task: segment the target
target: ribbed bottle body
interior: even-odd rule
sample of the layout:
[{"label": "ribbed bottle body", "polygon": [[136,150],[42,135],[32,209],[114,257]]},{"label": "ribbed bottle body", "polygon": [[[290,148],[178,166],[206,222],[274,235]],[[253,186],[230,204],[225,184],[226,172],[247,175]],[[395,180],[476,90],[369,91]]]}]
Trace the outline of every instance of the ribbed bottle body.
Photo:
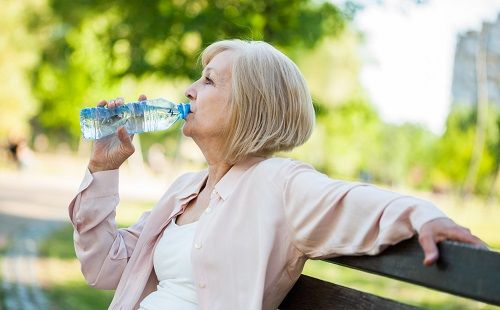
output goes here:
[{"label": "ribbed bottle body", "polygon": [[80,117],[80,124],[83,137],[87,139],[99,139],[115,133],[119,127],[123,125],[129,134],[164,130],[170,127],[178,120],[185,117],[189,111],[189,105],[180,112],[181,105],[176,105],[163,99],[153,99],[144,101],[128,103],[111,109],[100,107],[85,108],[81,110]]}]

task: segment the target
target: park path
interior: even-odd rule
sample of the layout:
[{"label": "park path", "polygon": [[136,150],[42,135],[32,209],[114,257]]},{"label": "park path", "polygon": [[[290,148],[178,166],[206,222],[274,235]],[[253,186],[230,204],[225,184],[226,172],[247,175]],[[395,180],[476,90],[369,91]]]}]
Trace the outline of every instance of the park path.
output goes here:
[{"label": "park path", "polygon": [[72,191],[70,188],[74,181],[67,180],[58,184],[49,178],[42,178],[26,173],[13,172],[9,173],[0,172],[0,248],[3,248],[3,257],[1,261],[0,272],[2,276],[1,288],[4,296],[3,304],[7,310],[27,309],[50,309],[48,302],[41,288],[39,278],[39,270],[37,269],[38,245],[48,234],[56,229],[66,221],[66,206],[74,191],[74,185]]}]

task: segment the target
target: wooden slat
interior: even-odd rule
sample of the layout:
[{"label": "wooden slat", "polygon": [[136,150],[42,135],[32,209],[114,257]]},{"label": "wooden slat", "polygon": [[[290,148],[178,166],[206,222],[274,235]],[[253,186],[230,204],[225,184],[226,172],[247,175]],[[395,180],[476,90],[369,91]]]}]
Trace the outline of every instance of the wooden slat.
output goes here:
[{"label": "wooden slat", "polygon": [[299,279],[280,306],[279,309],[286,310],[309,310],[324,310],[328,309],[343,310],[360,310],[373,309],[402,310],[419,309],[414,307],[373,295],[338,285],[313,278],[302,274]]},{"label": "wooden slat", "polygon": [[440,258],[437,265],[429,267],[422,266],[423,253],[416,237],[386,249],[380,256],[345,256],[324,260],[329,262],[397,279],[453,294],[500,306],[500,252],[477,249],[465,244],[446,241],[439,244]]}]

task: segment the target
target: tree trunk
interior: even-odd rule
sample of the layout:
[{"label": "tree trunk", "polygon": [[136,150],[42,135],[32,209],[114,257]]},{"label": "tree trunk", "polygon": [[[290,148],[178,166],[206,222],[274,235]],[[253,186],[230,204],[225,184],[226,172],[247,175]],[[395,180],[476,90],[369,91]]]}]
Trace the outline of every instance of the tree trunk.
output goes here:
[{"label": "tree trunk", "polygon": [[483,33],[481,35],[478,46],[478,52],[476,58],[477,99],[477,116],[475,138],[472,154],[467,174],[462,191],[464,197],[472,193],[476,184],[481,160],[482,159],[485,142],[487,122],[488,112],[488,97],[487,74],[487,52]]},{"label": "tree trunk", "polygon": [[494,178],[490,189],[488,194],[487,205],[491,206],[492,205],[497,201],[497,196],[500,191],[500,165],[496,168],[496,173]]}]

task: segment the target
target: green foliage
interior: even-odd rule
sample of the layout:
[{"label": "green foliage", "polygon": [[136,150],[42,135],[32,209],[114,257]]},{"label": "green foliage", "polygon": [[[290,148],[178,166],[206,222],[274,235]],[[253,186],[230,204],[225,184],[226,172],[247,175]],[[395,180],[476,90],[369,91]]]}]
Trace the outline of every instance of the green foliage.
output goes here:
[{"label": "green foliage", "polygon": [[355,179],[359,178],[363,181],[397,185],[408,185],[423,188],[431,187],[430,171],[433,167],[433,152],[437,138],[432,132],[419,125],[406,123],[401,125],[384,124],[376,111],[365,99],[357,98],[329,109],[320,106],[321,113],[318,117],[318,124],[311,144],[306,146],[306,153],[315,157],[303,159],[309,160],[326,173],[342,178]]},{"label": "green foliage", "polygon": [[325,116],[325,120],[323,126],[325,133],[329,138],[325,142],[325,152],[330,156],[325,156],[326,160],[326,165],[342,176],[357,176],[361,170],[370,169],[372,165],[372,154],[376,153],[376,149],[378,145],[376,142],[380,133],[382,122],[373,107],[364,100],[360,98],[355,98],[344,104],[335,107]]},{"label": "green foliage", "polygon": [[107,309],[109,306],[112,300],[114,292],[112,291],[98,290],[90,287],[83,281],[75,281],[66,283],[63,285],[52,286],[43,290],[47,295],[50,301],[50,309],[58,310],[71,309],[79,310],[98,309]]},{"label": "green foliage", "polygon": [[333,176],[350,179],[357,178],[360,173],[369,174],[373,173],[372,169],[375,165],[375,156],[380,140],[380,136],[383,125],[377,112],[364,94],[359,82],[359,76],[361,64],[357,51],[360,41],[360,35],[347,27],[344,32],[335,38],[323,40],[318,47],[297,57],[297,62],[305,76],[314,97],[314,103],[316,114],[316,127],[310,140],[303,146],[292,152],[291,156],[311,163],[320,170]]},{"label": "green foliage", "polygon": [[62,259],[76,259],[76,254],[73,245],[73,226],[68,224],[69,225],[63,225],[58,229],[51,233],[48,238],[42,241],[39,247],[39,251],[38,255],[41,257],[46,257]]},{"label": "green foliage", "polygon": [[[476,127],[477,110],[473,107],[465,105],[458,105],[453,108],[448,117],[445,132],[437,145],[435,156],[436,160],[434,164],[435,168],[432,177],[437,187],[444,189],[460,188],[462,186],[467,174],[470,163],[474,145],[474,138]],[[498,151],[500,146],[499,131],[500,113],[492,107],[487,119],[486,134],[486,141],[482,156],[480,163],[477,181],[475,185],[475,191],[478,193],[487,194],[500,159]]]},{"label": "green foliage", "polygon": [[437,138],[434,134],[419,125],[409,124],[396,125],[383,123],[377,112],[364,95],[359,83],[360,61],[356,51],[361,39],[360,35],[347,28],[338,38],[325,40],[317,48],[298,58],[298,63],[310,85],[311,91],[315,97],[315,108],[317,116],[317,126],[310,141],[304,146],[293,152],[292,156],[311,162],[321,170],[335,176],[349,179],[360,178],[365,181],[374,181],[389,184],[409,185],[421,187],[430,187],[431,181],[429,177],[433,162],[433,151]]},{"label": "green foliage", "polygon": [[384,124],[381,136],[380,148],[377,153],[378,155],[378,161],[372,169],[374,171],[375,179],[387,184],[408,185],[413,187],[426,188],[431,186],[430,171],[433,166],[433,152],[438,138],[430,131],[418,124],[405,123],[401,125]]},{"label": "green foliage", "polygon": [[[79,135],[78,110],[84,106],[92,105],[104,98],[127,93],[125,80],[137,86],[143,80],[157,79],[162,85],[172,80],[197,78],[200,73],[198,57],[201,50],[214,41],[227,38],[262,39],[290,51],[314,47],[324,37],[337,35],[344,29],[345,19],[341,11],[328,2],[299,0],[289,1],[237,1],[227,0],[209,1],[157,0],[144,2],[128,1],[109,1],[85,0],[73,1],[53,0],[50,4],[50,13],[32,15],[30,24],[35,31],[42,29],[47,39],[42,48],[42,58],[34,74],[33,83],[36,96],[41,102],[40,114],[31,121],[37,132],[45,132],[56,141],[69,141],[76,147]],[[126,100],[132,100],[143,91],[139,91]]]},{"label": "green foliage", "polygon": [[500,164],[500,107],[495,107],[491,106],[490,109],[490,115],[489,119],[487,136],[488,136],[486,143],[486,147],[491,154],[494,160],[494,165],[498,171]]},{"label": "green foliage", "polygon": [[373,164],[372,156],[376,151],[382,123],[374,108],[363,98],[354,98],[349,101],[331,108],[316,102],[317,112],[317,124],[312,137],[306,144],[294,152],[293,156],[310,162],[316,167],[324,172],[337,177],[348,178],[357,177],[361,170],[371,168]]},{"label": "green foliage", "polygon": [[343,28],[344,18],[340,12],[332,3],[302,0],[284,1],[246,0],[242,1],[226,0],[209,1],[167,0],[154,0],[145,2],[120,0],[114,1],[83,0],[75,1],[53,0],[51,6],[59,24],[58,30],[62,31],[63,39],[55,46],[59,52],[50,54],[49,62],[57,61],[67,55],[65,47],[72,49],[69,36],[74,30],[94,26],[100,29],[98,42],[112,63],[117,62],[121,63],[120,70],[114,72],[115,75],[126,74],[140,75],[151,72],[159,72],[164,75],[173,77],[184,76],[192,79],[199,75],[199,69],[196,64],[199,51],[213,41],[228,38],[262,39],[285,48],[301,46],[313,47],[324,36],[337,34]]},{"label": "green foliage", "polygon": [[26,138],[30,132],[28,121],[37,111],[37,105],[31,94],[30,83],[28,77],[28,73],[37,60],[37,40],[29,31],[23,22],[26,18],[25,12],[27,8],[31,6],[37,8],[36,1],[2,1],[2,8],[0,11],[0,76],[2,77],[0,85],[0,133],[0,142],[8,137],[14,138]]},{"label": "green foliage", "polygon": [[[6,3],[0,13],[0,73],[7,78],[0,86],[0,139],[4,139],[13,132],[28,136],[31,127],[37,133],[46,133],[53,145],[68,141],[75,149],[80,140],[79,109],[116,96],[124,96],[127,101],[135,100],[142,92],[152,97],[163,97],[176,101],[181,100],[185,87],[199,75],[198,54],[204,47],[215,40],[227,38],[262,39],[271,42],[293,58],[304,73],[314,97],[317,114],[317,127],[310,141],[291,155],[312,163],[321,170],[334,176],[351,179],[361,177],[366,180],[425,188],[456,189],[462,186],[470,163],[476,124],[475,112],[453,110],[449,117],[445,134],[440,139],[420,126],[410,124],[396,125],[384,124],[359,85],[361,62],[356,52],[362,37],[346,25],[352,8],[343,8],[345,13],[326,1],[300,0],[287,1],[181,0],[155,0],[146,2],[81,0],[71,2],[60,0],[23,0]],[[500,112],[496,109],[489,112],[485,146],[474,191],[484,193],[492,190],[493,179],[500,164]],[[145,159],[149,146],[160,143],[165,156],[175,157],[178,152],[179,130],[141,135]]]},{"label": "green foliage", "polygon": [[347,28],[343,32],[336,37],[324,39],[317,47],[312,50],[302,51],[302,54],[296,56],[295,58],[308,83],[310,90],[314,95],[315,99],[325,105],[325,108],[345,103],[362,92],[359,81],[359,77],[361,68],[361,60],[357,53],[360,43],[360,35],[351,29]]}]

